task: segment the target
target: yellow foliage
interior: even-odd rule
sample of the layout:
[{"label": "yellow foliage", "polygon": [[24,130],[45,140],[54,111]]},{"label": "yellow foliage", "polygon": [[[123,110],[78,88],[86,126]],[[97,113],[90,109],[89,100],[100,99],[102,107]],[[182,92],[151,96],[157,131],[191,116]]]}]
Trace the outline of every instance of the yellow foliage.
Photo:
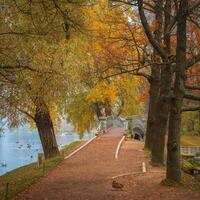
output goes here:
[{"label": "yellow foliage", "polygon": [[107,99],[109,99],[109,102],[112,104],[114,104],[115,101],[117,96],[117,89],[115,85],[111,83],[101,82],[100,83],[95,86],[95,87],[90,90],[88,95],[87,96],[87,100],[90,102],[94,102],[92,103],[99,102],[106,103]]},{"label": "yellow foliage", "polygon": [[80,94],[74,97],[72,101],[68,104],[66,110],[68,117],[68,121],[71,122],[74,127],[75,131],[76,131],[79,133],[83,133],[87,130],[88,130],[93,127],[94,121],[94,116],[95,114],[92,105],[88,103],[88,102],[86,99],[86,94],[82,93],[80,93]]}]

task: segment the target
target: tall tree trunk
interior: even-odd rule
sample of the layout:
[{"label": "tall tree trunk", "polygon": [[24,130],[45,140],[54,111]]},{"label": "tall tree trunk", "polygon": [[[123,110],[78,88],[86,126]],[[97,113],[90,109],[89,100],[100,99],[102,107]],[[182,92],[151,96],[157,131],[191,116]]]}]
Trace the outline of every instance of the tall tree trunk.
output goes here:
[{"label": "tall tree trunk", "polygon": [[111,116],[112,115],[112,111],[111,106],[109,99],[106,99],[105,102],[105,112],[106,116]]},{"label": "tall tree trunk", "polygon": [[97,102],[94,103],[95,112],[97,116],[98,120],[101,116],[102,118],[102,114],[99,103]]},{"label": "tall tree trunk", "polygon": [[157,104],[156,113],[156,123],[153,130],[154,132],[153,144],[155,144],[152,147],[152,163],[158,165],[162,165],[164,162],[164,156],[165,142],[165,138],[167,130],[168,121],[169,113],[169,98],[170,94],[171,78],[170,67],[166,65],[162,71],[161,80],[161,86],[159,99]]},{"label": "tall tree trunk", "polygon": [[149,107],[148,116],[147,125],[145,141],[145,149],[151,150],[153,141],[153,128],[155,121],[155,116],[157,103],[159,95],[160,89],[160,68],[156,66],[152,66],[151,79],[150,83],[149,98]]},{"label": "tall tree trunk", "polygon": [[[153,163],[155,159],[156,158],[158,157],[158,153],[161,153],[159,152],[158,152],[160,148],[159,143],[157,143],[157,141],[159,142],[160,140],[160,136],[157,131],[158,123],[158,114],[157,116],[159,102],[161,93],[161,89],[156,103],[156,109],[154,115],[154,121],[151,132],[152,131],[153,134],[152,137],[152,144],[153,144],[151,149],[152,155],[152,159]],[[156,29],[154,32],[155,38],[158,43],[161,44],[162,40],[162,36],[163,20],[163,12],[161,9],[162,6],[163,8],[163,0],[157,0],[155,3],[155,19]],[[161,63],[162,62],[160,57],[156,50],[154,50],[154,62],[159,63],[159,62]],[[158,64],[154,64],[158,67],[157,68],[161,69],[161,66]],[[156,149],[159,148],[158,151],[154,151],[154,149]],[[161,78],[160,76],[160,80],[161,81]],[[160,84],[162,83],[160,82]]]},{"label": "tall tree trunk", "polygon": [[[155,114],[156,122],[153,130],[154,132],[154,136],[153,141],[155,145],[152,146],[152,163],[155,164],[163,164],[164,162],[165,137],[167,132],[167,128],[169,115],[170,100],[171,86],[172,78],[171,65],[167,64],[162,66],[161,71],[161,77],[160,94],[157,105],[156,113]],[[171,52],[170,37],[170,33],[167,31],[170,24],[171,18],[170,14],[171,12],[171,1],[169,0],[165,2],[165,14],[164,33],[164,37],[165,51],[166,51],[169,56]]]},{"label": "tall tree trunk", "polygon": [[180,135],[181,115],[181,111],[183,102],[184,92],[185,71],[186,63],[186,44],[187,40],[186,31],[186,25],[188,6],[188,0],[181,0],[180,2],[179,9],[177,15],[177,36],[176,59],[176,69],[175,74],[174,93],[173,97],[171,101],[171,106],[169,124],[168,145],[167,144],[168,150],[167,165],[167,179],[177,182],[181,182],[181,175],[180,152]]},{"label": "tall tree trunk", "polygon": [[[199,110],[198,117],[198,123],[199,121],[198,125],[199,123],[198,129],[198,133],[200,136],[200,112]],[[200,103],[199,101],[199,105],[200,107]]]},{"label": "tall tree trunk", "polygon": [[39,134],[43,149],[44,153],[46,159],[49,158],[59,155],[59,151],[56,140],[54,130],[53,124],[51,119],[49,111],[47,106],[44,102],[40,100],[40,102],[37,102],[36,106],[35,121]]},{"label": "tall tree trunk", "polygon": [[[151,68],[152,72],[151,77],[152,77],[152,81],[150,83],[150,96],[149,109],[147,125],[146,137],[145,144],[145,148],[151,150],[152,150],[153,142],[154,142],[154,138],[158,136],[155,135],[155,130],[154,130],[157,124],[156,117],[156,109],[160,93],[160,65],[158,64],[153,64]],[[155,31],[154,32],[154,36],[156,40],[160,43],[161,43],[161,41],[162,33],[161,33],[163,22],[162,10],[160,8],[162,7],[163,1],[164,0],[157,0],[155,4],[155,21],[157,26]],[[160,59],[160,57],[157,52],[158,51],[154,50],[154,61],[155,63],[159,63]]]}]

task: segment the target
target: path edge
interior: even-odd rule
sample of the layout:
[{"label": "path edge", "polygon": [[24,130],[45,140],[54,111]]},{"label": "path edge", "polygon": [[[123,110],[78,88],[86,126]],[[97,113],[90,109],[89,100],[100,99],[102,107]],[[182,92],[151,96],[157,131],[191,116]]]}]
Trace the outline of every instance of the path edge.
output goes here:
[{"label": "path edge", "polygon": [[122,145],[123,140],[124,142],[125,136],[123,136],[118,144],[115,154],[115,159],[118,159],[121,145]]},{"label": "path edge", "polygon": [[95,136],[89,140],[84,144],[71,153],[65,157],[64,156],[64,160],[67,160],[68,159],[77,153],[89,144],[95,139],[98,137],[96,136]]}]

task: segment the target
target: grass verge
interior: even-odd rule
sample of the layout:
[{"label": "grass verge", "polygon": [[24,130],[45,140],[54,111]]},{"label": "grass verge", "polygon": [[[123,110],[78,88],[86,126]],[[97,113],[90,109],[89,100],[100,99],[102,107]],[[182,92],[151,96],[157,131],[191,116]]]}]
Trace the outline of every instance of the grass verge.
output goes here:
[{"label": "grass verge", "polygon": [[[19,193],[23,191],[31,185],[36,182],[45,174],[54,168],[63,160],[63,156],[59,156],[57,157],[45,160],[45,172],[43,167],[42,165],[39,169],[36,162],[16,169],[10,172],[9,172],[2,176],[0,176],[0,199],[5,199],[5,189],[6,183],[9,183],[8,188],[8,199],[9,199],[15,196]],[[62,151],[62,155],[64,155],[76,148],[76,147],[80,145],[81,141],[75,141],[70,144],[65,146],[61,151]]]},{"label": "grass verge", "polygon": [[181,145],[184,146],[200,146],[200,137],[198,136],[186,135],[182,135],[181,138]]},{"label": "grass verge", "polygon": [[183,172],[182,179],[182,183],[183,187],[187,188],[193,191],[197,191],[200,192],[200,182],[197,181],[199,180],[194,179],[196,178],[188,174],[184,173]]},{"label": "grass verge", "polygon": [[61,151],[61,154],[65,154],[64,155],[68,153],[73,150],[74,150],[74,148],[78,147],[81,143],[81,141],[75,141],[71,143],[70,144],[65,146]]},{"label": "grass verge", "polygon": [[200,192],[200,182],[199,182],[192,176],[188,174],[183,172],[182,175],[182,179],[181,183],[178,183],[170,180],[164,179],[161,183],[161,185],[165,186],[174,187],[184,187],[186,189],[197,192]]}]

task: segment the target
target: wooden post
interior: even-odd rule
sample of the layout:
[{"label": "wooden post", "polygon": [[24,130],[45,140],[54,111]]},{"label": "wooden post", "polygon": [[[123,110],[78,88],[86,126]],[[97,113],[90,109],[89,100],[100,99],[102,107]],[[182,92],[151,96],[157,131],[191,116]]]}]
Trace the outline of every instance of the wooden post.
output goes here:
[{"label": "wooden post", "polygon": [[42,165],[43,169],[43,175],[45,172],[45,161],[41,164],[44,164]]},{"label": "wooden post", "polygon": [[147,172],[146,167],[146,166],[145,162],[142,162],[142,172],[145,173]]},{"label": "wooden post", "polygon": [[7,200],[8,198],[9,187],[9,183],[7,182],[5,186],[5,194],[4,199]]},{"label": "wooden post", "polygon": [[38,153],[38,166],[39,168],[42,164],[44,159],[44,154],[42,153]]},{"label": "wooden post", "polygon": [[65,154],[64,150],[61,150],[61,155],[64,160]]}]

